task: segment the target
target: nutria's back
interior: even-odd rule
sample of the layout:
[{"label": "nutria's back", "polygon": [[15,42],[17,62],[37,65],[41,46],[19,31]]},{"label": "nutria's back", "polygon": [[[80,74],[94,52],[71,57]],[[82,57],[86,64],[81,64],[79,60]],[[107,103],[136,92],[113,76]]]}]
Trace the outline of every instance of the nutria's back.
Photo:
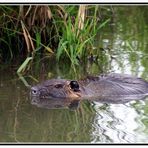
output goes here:
[{"label": "nutria's back", "polygon": [[147,82],[140,78],[131,76],[130,75],[120,74],[113,73],[106,75],[102,75],[98,77],[88,77],[87,81],[86,88],[87,89],[91,90],[92,94],[100,96],[121,96],[145,94],[148,94],[148,82]]}]

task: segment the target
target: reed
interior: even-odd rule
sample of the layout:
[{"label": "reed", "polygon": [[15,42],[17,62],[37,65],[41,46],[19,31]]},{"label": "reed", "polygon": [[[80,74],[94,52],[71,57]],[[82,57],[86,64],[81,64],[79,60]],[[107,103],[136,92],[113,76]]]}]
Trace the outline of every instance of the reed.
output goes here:
[{"label": "reed", "polygon": [[70,14],[67,18],[67,21],[62,21],[58,22],[58,25],[62,26],[62,34],[63,35],[59,36],[60,40],[58,45],[56,57],[59,62],[61,58],[62,59],[69,58],[69,60],[72,64],[73,65],[78,65],[79,63],[78,59],[80,59],[84,60],[92,51],[94,47],[94,39],[99,30],[100,29],[106,25],[109,21],[110,19],[105,20],[104,22],[98,25],[98,19],[97,14],[98,6],[93,8],[95,12],[93,16],[88,16],[87,13],[89,14],[89,10],[86,5],[82,5],[80,6],[79,7],[78,12],[76,16],[70,16]]},{"label": "reed", "polygon": [[0,46],[1,44],[0,53],[0,62],[16,61],[18,58],[18,64],[22,63],[29,57],[35,58],[35,55],[41,55],[37,56],[39,61],[40,59],[47,55],[55,55],[58,62],[59,61],[64,59],[68,59],[70,63],[74,66],[79,64],[79,60],[85,60],[87,56],[91,54],[94,44],[94,39],[99,30],[109,22],[109,18],[99,23],[99,6],[94,6],[82,5],[78,6],[74,5],[68,6],[59,5],[53,6],[22,6],[5,6],[1,5],[0,8],[1,11],[0,16],[0,22],[1,29],[0,36]]}]

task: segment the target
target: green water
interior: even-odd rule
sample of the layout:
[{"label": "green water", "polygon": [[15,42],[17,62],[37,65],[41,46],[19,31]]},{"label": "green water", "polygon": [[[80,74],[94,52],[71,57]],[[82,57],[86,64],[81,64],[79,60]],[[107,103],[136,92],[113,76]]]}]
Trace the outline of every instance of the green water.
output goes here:
[{"label": "green water", "polygon": [[[18,78],[14,65],[6,69],[2,64],[0,72],[0,142],[29,142],[66,143],[82,142],[89,143],[148,143],[148,99],[136,101],[132,101],[125,104],[114,104],[95,102],[91,102],[85,101],[80,103],[80,107],[76,110],[71,110],[66,108],[62,109],[47,109],[38,107],[30,104],[29,92],[24,85]],[[66,64],[63,63],[57,64],[52,60],[48,60],[45,62],[35,62],[31,74],[40,81],[51,77],[58,78],[62,78],[75,79],[80,78],[87,74],[95,75],[104,72],[112,72],[125,73],[138,76],[148,80],[148,63],[147,65],[148,57],[148,21],[147,6],[113,6],[113,12],[112,23],[98,33],[94,50],[93,54],[98,56],[97,62],[93,63],[88,63],[84,66],[79,66],[76,73]],[[29,84],[36,84],[30,79],[28,74],[26,79]],[[102,47],[102,53],[98,49]]]}]

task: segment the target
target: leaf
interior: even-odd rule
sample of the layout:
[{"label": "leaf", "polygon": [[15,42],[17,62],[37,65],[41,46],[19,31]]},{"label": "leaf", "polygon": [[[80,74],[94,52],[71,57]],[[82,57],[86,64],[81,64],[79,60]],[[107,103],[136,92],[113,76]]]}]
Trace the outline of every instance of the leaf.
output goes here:
[{"label": "leaf", "polygon": [[52,49],[50,47],[44,46],[47,51],[51,53],[54,53]]},{"label": "leaf", "polygon": [[[57,60],[59,60],[62,53],[64,51],[64,49],[67,43],[68,43],[68,41],[65,41],[64,43],[63,40],[60,41],[58,49],[57,49],[57,54],[56,55],[57,55]],[[62,42],[63,42],[63,43]]]},{"label": "leaf", "polygon": [[31,57],[27,57],[25,61],[23,63],[19,68],[17,71],[17,73],[21,73],[25,70],[27,66],[30,61],[30,60],[34,59]]},{"label": "leaf", "polygon": [[40,33],[38,31],[36,34],[36,43],[37,49],[40,45],[41,39]]}]

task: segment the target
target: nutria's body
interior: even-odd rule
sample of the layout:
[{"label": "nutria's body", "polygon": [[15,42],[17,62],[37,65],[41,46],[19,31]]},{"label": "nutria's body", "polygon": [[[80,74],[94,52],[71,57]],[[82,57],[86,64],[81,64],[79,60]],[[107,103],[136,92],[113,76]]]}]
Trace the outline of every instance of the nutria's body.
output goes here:
[{"label": "nutria's body", "polygon": [[99,96],[106,97],[104,96],[113,97],[129,96],[140,95],[147,95],[148,93],[148,82],[140,78],[135,77],[123,74],[119,74],[113,73],[111,74],[103,75],[96,77],[88,77],[84,80],[74,81],[62,79],[54,79],[48,80],[31,88],[31,96],[35,97],[44,98],[57,98],[61,99],[66,98],[79,99],[84,98],[101,97]]}]

